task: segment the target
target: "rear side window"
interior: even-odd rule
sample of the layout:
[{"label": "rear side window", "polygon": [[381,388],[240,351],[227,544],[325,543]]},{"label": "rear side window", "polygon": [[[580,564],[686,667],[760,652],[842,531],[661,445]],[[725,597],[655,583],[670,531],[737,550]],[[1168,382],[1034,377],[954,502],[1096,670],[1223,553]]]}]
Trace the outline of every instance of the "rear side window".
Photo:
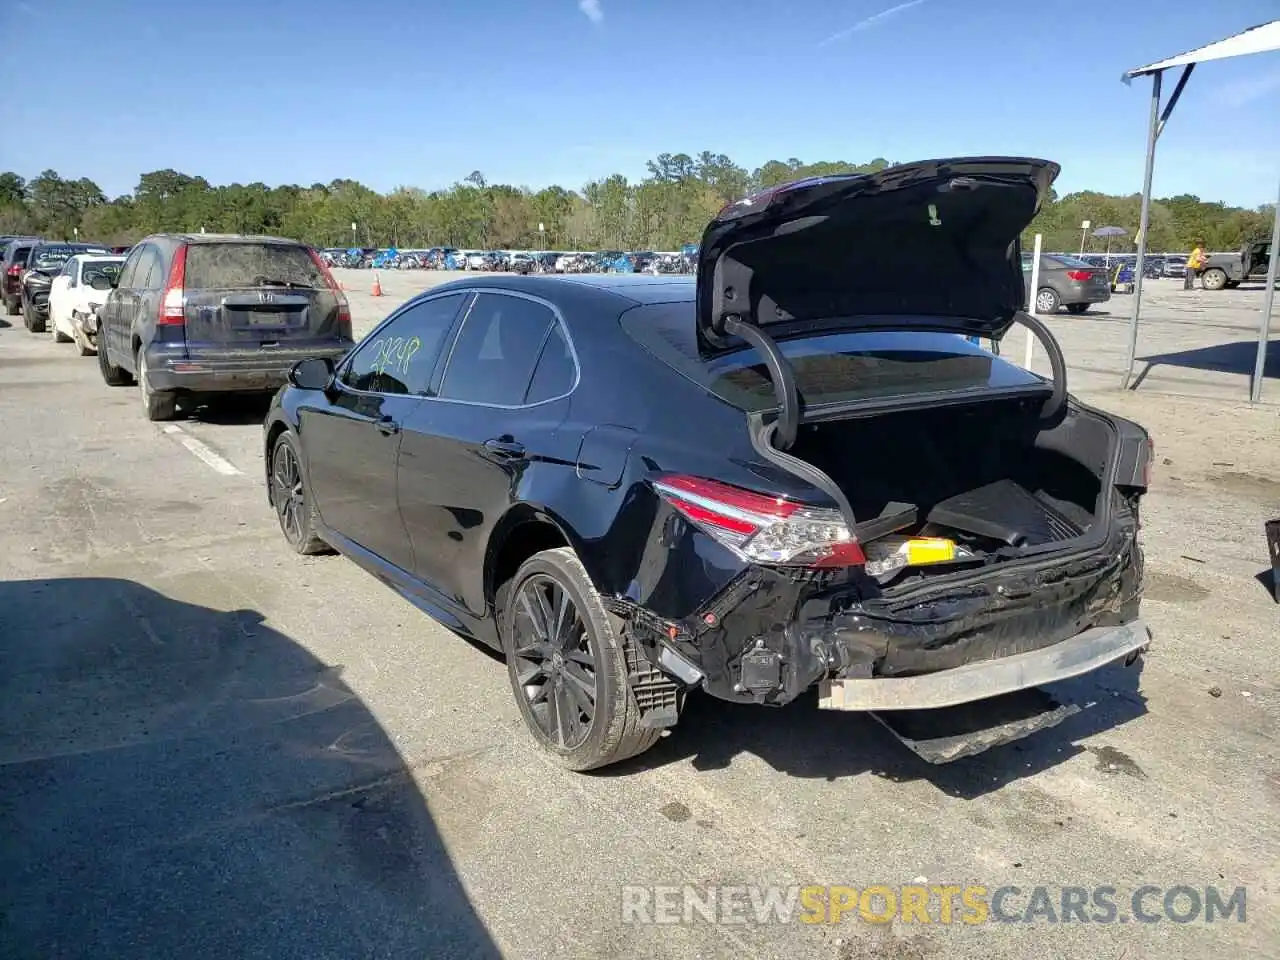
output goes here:
[{"label": "rear side window", "polygon": [[545,305],[522,298],[481,292],[469,313],[451,353],[440,391],[441,398],[516,407],[523,403],[550,326],[556,322],[554,314]]},{"label": "rear side window", "polygon": [[[937,393],[1037,385],[1041,379],[967,342],[963,337],[949,333],[901,331],[868,331],[839,333],[780,341],[779,346],[793,369],[802,402],[807,405],[862,401]],[[733,406],[751,413],[776,408],[778,400],[763,360],[754,348],[744,348],[706,361],[698,357],[692,304],[670,304],[634,308],[623,315],[623,329],[654,356]]]},{"label": "rear side window", "polygon": [[1055,255],[1045,257],[1051,262],[1061,264],[1068,267],[1075,268],[1090,268],[1094,265],[1079,258],[1066,255]]},{"label": "rear side window", "polygon": [[226,243],[192,243],[187,250],[184,280],[185,286],[198,289],[239,289],[266,286],[290,286],[325,289],[327,282],[307,247],[279,244],[230,242]]},{"label": "rear side window", "polygon": [[25,265],[27,259],[31,250],[31,246],[20,246],[14,248],[11,262],[15,264]]},{"label": "rear side window", "polygon": [[572,390],[576,377],[576,364],[561,326],[556,322],[548,334],[524,400],[525,404],[535,404],[563,396]]}]

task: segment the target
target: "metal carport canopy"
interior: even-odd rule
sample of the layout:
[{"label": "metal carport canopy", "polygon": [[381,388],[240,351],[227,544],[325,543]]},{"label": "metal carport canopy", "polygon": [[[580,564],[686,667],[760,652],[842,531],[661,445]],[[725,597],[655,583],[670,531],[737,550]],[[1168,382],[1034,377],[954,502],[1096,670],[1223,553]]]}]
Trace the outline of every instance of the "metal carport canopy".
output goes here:
[{"label": "metal carport canopy", "polygon": [[[1133,307],[1130,322],[1126,369],[1121,388],[1128,389],[1131,380],[1136,353],[1156,142],[1197,63],[1280,50],[1280,20],[1275,20],[1249,29],[1214,43],[1127,72],[1122,78],[1127,85],[1135,77],[1151,75],[1153,85],[1142,197]],[[1268,344],[1280,246],[1280,198],[1278,198],[1274,219],[1270,259],[1250,396],[1253,403],[1259,400]],[[1166,105],[1161,111],[1161,86],[1164,71],[1174,67],[1184,68]]]}]

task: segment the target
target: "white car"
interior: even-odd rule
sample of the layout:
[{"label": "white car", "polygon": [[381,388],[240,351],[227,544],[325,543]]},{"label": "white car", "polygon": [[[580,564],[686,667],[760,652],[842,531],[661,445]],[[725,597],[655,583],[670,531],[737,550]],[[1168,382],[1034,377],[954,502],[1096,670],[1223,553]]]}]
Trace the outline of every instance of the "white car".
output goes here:
[{"label": "white car", "polygon": [[125,260],[124,256],[81,254],[69,258],[51,284],[49,296],[49,322],[56,342],[76,342],[83,357],[96,353],[97,311],[118,278]]}]

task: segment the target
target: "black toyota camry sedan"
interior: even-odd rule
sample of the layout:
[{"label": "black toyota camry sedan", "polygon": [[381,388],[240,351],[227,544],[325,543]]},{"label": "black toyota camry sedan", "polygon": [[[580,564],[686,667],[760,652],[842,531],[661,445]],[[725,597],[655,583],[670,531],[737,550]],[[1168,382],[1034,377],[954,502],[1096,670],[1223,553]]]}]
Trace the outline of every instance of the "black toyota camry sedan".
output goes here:
[{"label": "black toyota camry sedan", "polygon": [[[644,751],[677,720],[692,690],[739,702],[781,706],[814,686],[822,708],[872,712],[924,758],[940,763],[1057,723],[1067,706],[1050,701],[1010,714],[1010,700],[1110,664],[1138,664],[1150,638],[1139,616],[1142,566],[1137,517],[1152,454],[1142,427],[1079,403],[1067,394],[1062,354],[1047,328],[1025,314],[1019,240],[1058,171],[1040,159],[978,158],[912,163],[867,176],[833,176],[790,183],[727,206],[704,231],[695,278],[634,276],[479,276],[437,287],[399,307],[341,361],[300,361],[264,423],[268,490],[285,536],[298,553],[337,549],[443,624],[504,652],[515,697],[536,742],[574,770],[604,766]],[[1054,373],[1045,379],[981,350],[971,339],[999,340],[1018,322],[1045,345]],[[895,719],[960,710],[970,718],[962,734],[909,732]]]}]

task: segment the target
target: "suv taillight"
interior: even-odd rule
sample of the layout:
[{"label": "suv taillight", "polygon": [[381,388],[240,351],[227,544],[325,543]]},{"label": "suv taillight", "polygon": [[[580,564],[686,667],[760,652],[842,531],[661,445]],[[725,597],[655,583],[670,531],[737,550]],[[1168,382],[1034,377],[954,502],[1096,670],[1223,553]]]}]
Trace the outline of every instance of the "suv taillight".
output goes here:
[{"label": "suv taillight", "polygon": [[10,265],[7,271],[8,275],[13,276],[21,275],[22,267],[17,263]]},{"label": "suv taillight", "polygon": [[185,281],[185,264],[188,246],[184,245],[178,248],[174,256],[162,295],[157,321],[158,325],[183,325],[185,321],[184,285]]},{"label": "suv taillight", "polygon": [[845,567],[865,564],[866,558],[860,545],[838,510],[811,506],[777,497],[771,497],[712,480],[684,475],[665,475],[653,481],[653,486],[662,498],[693,524],[745,559],[763,564],[817,568]]},{"label": "suv taillight", "polygon": [[336,321],[341,333],[348,339],[352,339],[352,318],[348,301],[341,286],[333,276],[328,266],[314,248],[307,248],[313,262],[324,278],[331,291],[337,299],[338,304]]}]

